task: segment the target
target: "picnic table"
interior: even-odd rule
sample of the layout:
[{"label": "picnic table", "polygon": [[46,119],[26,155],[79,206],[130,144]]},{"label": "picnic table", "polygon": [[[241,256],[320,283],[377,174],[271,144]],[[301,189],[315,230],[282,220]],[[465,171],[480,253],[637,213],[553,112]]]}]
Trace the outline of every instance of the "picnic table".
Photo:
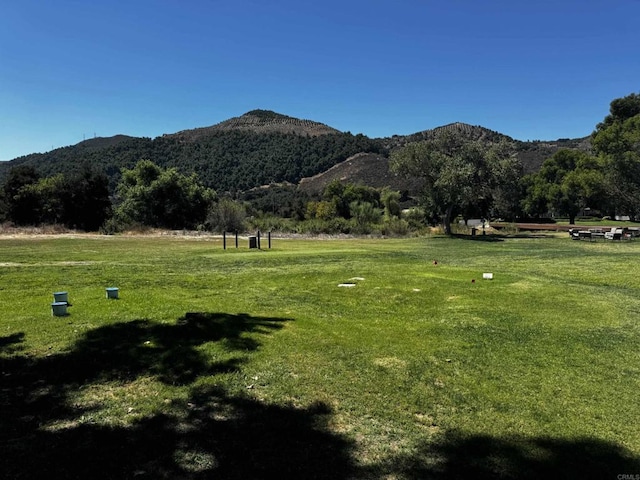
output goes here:
[{"label": "picnic table", "polygon": [[591,241],[593,239],[591,230],[586,230],[570,229],[569,232],[570,235],[573,240],[587,240]]},{"label": "picnic table", "polygon": [[634,227],[630,228],[619,228],[613,227],[606,231],[602,228],[578,229],[569,229],[569,234],[573,240],[582,240],[597,241],[598,239],[609,240],[631,240],[632,238],[640,236],[640,229]]}]

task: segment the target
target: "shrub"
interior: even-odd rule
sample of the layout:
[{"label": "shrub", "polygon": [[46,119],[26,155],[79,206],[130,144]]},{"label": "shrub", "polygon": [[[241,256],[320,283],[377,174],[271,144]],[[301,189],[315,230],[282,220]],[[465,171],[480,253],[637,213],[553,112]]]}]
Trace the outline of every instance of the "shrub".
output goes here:
[{"label": "shrub", "polygon": [[293,220],[289,218],[284,218],[268,214],[250,218],[248,221],[250,231],[251,230],[269,231],[276,232],[281,232],[285,233],[290,232],[295,232],[297,223]]},{"label": "shrub", "polygon": [[390,217],[383,222],[380,229],[382,235],[397,235],[401,236],[409,233],[409,223],[405,220],[395,217]]},{"label": "shrub", "polygon": [[329,234],[336,234],[341,233],[345,234],[352,233],[352,223],[344,218],[334,218],[327,220],[322,220],[315,218],[317,219],[308,219],[297,224],[296,229],[296,233],[311,234],[320,234],[324,233]]},{"label": "shrub", "polygon": [[105,221],[99,230],[100,233],[106,235],[111,235],[121,233],[127,229],[123,223],[115,216],[112,216]]},{"label": "shrub", "polygon": [[370,233],[374,227],[373,226],[379,223],[382,216],[382,211],[373,204],[369,202],[363,202],[358,201],[350,203],[349,207],[350,215],[355,223],[355,227],[360,231],[357,233]]},{"label": "shrub", "polygon": [[244,205],[228,198],[221,198],[218,202],[213,204],[209,209],[207,216],[206,225],[210,230],[219,232],[232,231],[244,231],[246,227],[246,209]]},{"label": "shrub", "polygon": [[444,229],[442,225],[436,225],[438,226],[433,226],[429,228],[429,233],[432,235],[444,235],[445,233]]},{"label": "shrub", "polygon": [[408,223],[408,225],[411,230],[419,230],[424,229],[427,224],[424,210],[420,208],[415,207],[403,211],[401,217],[403,219]]},{"label": "shrub", "polygon": [[519,229],[515,223],[510,223],[506,225],[505,225],[503,229],[502,230],[503,233],[507,235],[515,235],[519,233]]}]

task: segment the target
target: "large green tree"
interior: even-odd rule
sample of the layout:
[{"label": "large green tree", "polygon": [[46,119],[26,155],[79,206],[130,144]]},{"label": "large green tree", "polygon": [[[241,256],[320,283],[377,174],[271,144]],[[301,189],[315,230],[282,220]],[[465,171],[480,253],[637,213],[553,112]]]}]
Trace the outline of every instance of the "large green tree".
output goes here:
[{"label": "large green tree", "polygon": [[351,218],[351,204],[354,202],[369,203],[377,208],[380,204],[380,192],[374,188],[362,185],[357,185],[350,182],[344,183],[338,180],[334,180],[326,185],[322,195],[324,200],[330,202],[334,205],[336,214],[341,217],[347,219]]},{"label": "large green tree", "polygon": [[487,145],[477,141],[468,141],[447,132],[432,140],[410,144],[391,153],[391,170],[404,175],[422,178],[426,182],[422,202],[430,218],[440,220],[447,234],[451,234],[451,220],[454,213],[473,206],[483,206],[486,211],[490,206],[495,192],[502,183],[500,172],[506,169],[513,170],[518,163],[510,146],[504,143]]},{"label": "large green tree", "polygon": [[610,203],[617,214],[625,214],[635,219],[640,217],[640,94],[631,94],[625,97],[613,100],[610,106],[610,113],[596,128],[592,135],[592,142],[593,150],[603,162],[605,170]]},{"label": "large green tree", "polygon": [[38,207],[38,199],[27,187],[37,184],[40,179],[40,176],[34,167],[21,165],[11,169],[4,184],[3,189],[6,207],[6,218],[18,225],[26,225],[38,223],[38,215],[36,211]]},{"label": "large green tree", "polygon": [[62,220],[67,226],[87,231],[96,231],[102,226],[106,219],[110,217],[112,208],[109,192],[109,179],[106,174],[92,167],[87,162],[80,166],[77,172],[64,178],[60,193],[63,209]]},{"label": "large green tree", "polygon": [[149,160],[141,160],[132,170],[123,170],[122,177],[117,189],[119,204],[116,211],[117,217],[125,223],[135,222],[154,227],[174,229],[193,228],[205,222],[208,209],[215,196],[214,191],[201,185],[196,175],[186,176],[179,173],[174,168],[164,169],[158,166]]},{"label": "large green tree", "polygon": [[83,164],[75,173],[65,175],[59,174],[41,179],[33,167],[25,166],[13,168],[4,187],[8,219],[19,225],[60,224],[72,228],[88,231],[96,231],[111,213],[111,205],[108,189],[108,179],[106,175],[95,170],[87,164]]},{"label": "large green tree", "polygon": [[57,174],[57,175],[40,179],[36,184],[29,185],[23,188],[21,192],[27,196],[35,199],[35,206],[34,213],[36,220],[35,224],[43,224],[52,225],[57,224],[62,225],[66,225],[65,218],[65,203],[64,199],[66,191],[65,178],[63,174]]},{"label": "large green tree", "polygon": [[558,215],[567,215],[571,224],[575,223],[575,219],[581,210],[588,207],[601,208],[605,201],[605,180],[603,170],[598,159],[585,152],[575,150],[563,149],[558,151],[550,158],[545,161],[539,171],[525,179],[527,187],[527,194],[523,202],[525,211],[532,215],[539,215],[551,211]]}]

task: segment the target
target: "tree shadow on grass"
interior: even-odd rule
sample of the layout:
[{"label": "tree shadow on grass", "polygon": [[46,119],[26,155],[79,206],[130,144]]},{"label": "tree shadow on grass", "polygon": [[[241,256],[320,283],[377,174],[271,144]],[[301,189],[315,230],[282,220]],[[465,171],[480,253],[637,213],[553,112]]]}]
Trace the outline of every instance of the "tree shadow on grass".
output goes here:
[{"label": "tree shadow on grass", "polygon": [[499,236],[491,235],[486,235],[478,234],[480,235],[458,234],[454,234],[452,233],[450,237],[463,240],[473,241],[490,242],[503,242],[504,238]]},{"label": "tree shadow on grass", "polygon": [[[233,395],[219,387],[210,386],[197,380],[217,373],[239,371],[249,353],[259,348],[261,338],[281,328],[287,319],[213,313],[189,313],[170,325],[141,320],[107,326],[89,331],[66,352],[43,357],[31,357],[3,352],[0,376],[0,478],[139,479],[149,478],[192,479],[217,478],[347,478],[353,471],[350,443],[327,429],[330,409],[322,404],[301,408],[268,405],[248,396]],[[165,408],[126,424],[107,424],[92,420],[90,407],[75,404],[74,395],[78,389],[99,385],[122,385],[148,375],[168,385],[177,385],[187,389],[187,398],[167,399]],[[229,359],[217,361],[206,356],[199,346],[215,341],[229,353]],[[23,340],[20,334],[0,339],[0,347],[14,346]]]},{"label": "tree shadow on grass", "polygon": [[624,474],[640,475],[640,458],[618,445],[594,438],[564,439],[545,437],[530,438],[518,436],[509,438],[500,438],[483,435],[469,435],[454,431],[443,436],[437,443],[420,445],[413,455],[395,457],[382,468],[386,474],[406,479],[430,479],[434,480],[467,479],[533,480],[555,478],[570,480],[601,479],[615,479]]},{"label": "tree shadow on grass", "polygon": [[190,312],[173,324],[159,324],[146,320],[138,320],[109,326],[90,331],[76,343],[72,352],[55,362],[54,368],[60,368],[60,363],[69,373],[64,380],[80,382],[95,379],[103,381],[132,379],[144,374],[153,374],[161,381],[168,384],[187,385],[200,376],[237,370],[241,359],[212,362],[196,347],[211,342],[221,343],[228,351],[250,352],[259,348],[259,342],[248,333],[268,333],[281,328],[284,319],[258,318],[244,314],[234,315]]},{"label": "tree shadow on grass", "polygon": [[24,340],[24,333],[20,332],[3,337],[0,337],[0,353],[11,353],[21,349],[20,345]]},{"label": "tree shadow on grass", "polygon": [[[249,354],[260,347],[260,339],[280,329],[287,320],[217,313],[190,313],[170,325],[141,320],[103,327],[87,332],[67,352],[41,357],[24,356],[19,348],[24,336],[17,334],[0,338],[0,479],[8,479],[230,479],[348,479],[393,478],[410,480],[425,479],[520,479],[559,478],[568,479],[617,478],[617,474],[640,474],[640,459],[618,445],[593,438],[570,440],[551,438],[505,438],[450,432],[375,464],[363,466],[356,461],[354,442],[330,430],[331,408],[321,403],[304,408],[267,404],[249,396],[232,394],[223,388],[199,380],[219,372],[238,372]],[[186,389],[186,395],[168,399],[166,406],[126,424],[93,421],[91,407],[76,404],[74,392],[87,386],[124,385],[149,374],[160,382]],[[211,341],[223,345],[230,355],[226,360],[215,360],[204,355],[199,347]]]}]

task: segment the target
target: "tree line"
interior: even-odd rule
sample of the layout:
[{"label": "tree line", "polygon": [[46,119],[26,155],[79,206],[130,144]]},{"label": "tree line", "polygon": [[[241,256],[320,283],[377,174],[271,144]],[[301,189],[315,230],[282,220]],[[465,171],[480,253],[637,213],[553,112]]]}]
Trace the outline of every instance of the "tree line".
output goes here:
[{"label": "tree line", "polygon": [[574,150],[561,150],[544,162],[539,172],[524,177],[522,183],[524,191],[523,209],[527,212],[536,213],[546,210],[567,216],[572,224],[579,212],[587,208],[608,216],[622,215],[629,216],[632,221],[640,218],[640,95],[631,94],[625,97],[613,100],[610,105],[610,113],[596,126],[591,138],[592,151],[587,153]]},{"label": "tree line", "polygon": [[591,152],[574,149],[561,149],[544,161],[538,172],[523,174],[522,166],[515,157],[513,146],[503,141],[493,143],[473,141],[465,142],[458,137],[446,133],[434,139],[410,144],[393,152],[391,156],[391,167],[398,173],[425,179],[422,202],[427,218],[444,226],[445,231],[450,232],[450,222],[454,215],[489,217],[504,217],[512,220],[553,216],[569,217],[570,223],[574,223],[579,213],[586,210],[608,216],[625,215],[636,221],[640,216],[640,95],[633,93],[625,97],[613,100],[610,105],[610,113],[596,126],[591,138]]},{"label": "tree line", "polygon": [[[271,228],[295,228],[273,220],[279,218],[298,223],[298,231],[318,233],[324,231],[335,233],[371,233],[376,227],[406,233],[408,225],[400,221],[399,192],[336,181],[330,183],[319,196],[313,197],[301,193],[291,184],[256,190],[245,198],[234,199],[227,195],[221,195],[201,182],[196,174],[186,175],[180,173],[174,168],[163,168],[148,160],[141,160],[131,169],[123,169],[119,182],[113,194],[109,191],[109,177],[86,162],[75,174],[41,177],[33,167],[21,165],[12,169],[0,193],[0,220],[20,226],[60,225],[73,229],[113,233],[130,228],[149,227],[168,229],[199,229],[215,231],[243,231],[249,228],[262,228],[266,219],[271,219]],[[257,192],[270,192],[264,196]]]},{"label": "tree line", "polygon": [[318,174],[360,152],[382,153],[384,149],[382,142],[359,134],[339,133],[311,136],[273,132],[267,133],[239,130],[213,131],[193,142],[178,135],[167,135],[152,139],[121,136],[108,143],[108,139],[91,139],[74,146],[57,149],[47,153],[26,155],[0,167],[0,179],[8,175],[8,167],[20,165],[33,167],[42,177],[73,174],[79,164],[85,162],[106,173],[109,178],[109,188],[113,192],[119,183],[122,169],[132,169],[140,159],[149,159],[163,168],[176,168],[182,172],[194,172],[205,186],[224,192],[238,193],[257,186],[286,181],[297,184],[302,178]]},{"label": "tree line", "polygon": [[[504,218],[510,220],[566,215],[572,224],[580,212],[589,209],[602,215],[627,215],[633,219],[640,217],[640,95],[631,94],[611,102],[609,114],[596,126],[591,138],[591,151],[561,149],[544,161],[539,171],[525,174],[513,143],[501,138],[492,141],[471,140],[448,130],[428,139],[409,143],[391,152],[389,165],[396,174],[423,179],[424,189],[414,201],[420,208],[406,209],[408,199],[400,192],[335,181],[326,186],[320,194],[312,196],[297,189],[295,181],[317,169],[326,170],[337,158],[383,147],[365,137],[345,134],[319,136],[310,143],[297,136],[279,134],[247,135],[243,132],[215,134],[203,143],[180,144],[173,138],[151,140],[123,138],[107,148],[129,152],[128,142],[139,142],[140,150],[152,156],[155,147],[166,153],[170,144],[176,153],[164,167],[149,160],[138,160],[113,172],[114,164],[87,160],[63,173],[44,175],[31,162],[22,162],[10,170],[0,191],[0,220],[18,225],[61,224],[73,229],[115,231],[134,225],[173,229],[241,230],[249,225],[295,230],[359,233],[381,232],[402,233],[429,224],[442,224],[445,231],[450,233],[452,220],[457,217]],[[213,150],[218,151],[215,169],[234,168],[238,178],[232,176],[213,188],[216,174],[205,179],[197,167]],[[256,154],[244,163],[235,161],[240,154],[254,149]],[[290,159],[291,163],[270,161],[270,155]],[[269,188],[248,188],[256,182],[271,184]],[[187,161],[192,162],[191,175],[182,174]],[[292,180],[274,185],[273,178]]]}]

